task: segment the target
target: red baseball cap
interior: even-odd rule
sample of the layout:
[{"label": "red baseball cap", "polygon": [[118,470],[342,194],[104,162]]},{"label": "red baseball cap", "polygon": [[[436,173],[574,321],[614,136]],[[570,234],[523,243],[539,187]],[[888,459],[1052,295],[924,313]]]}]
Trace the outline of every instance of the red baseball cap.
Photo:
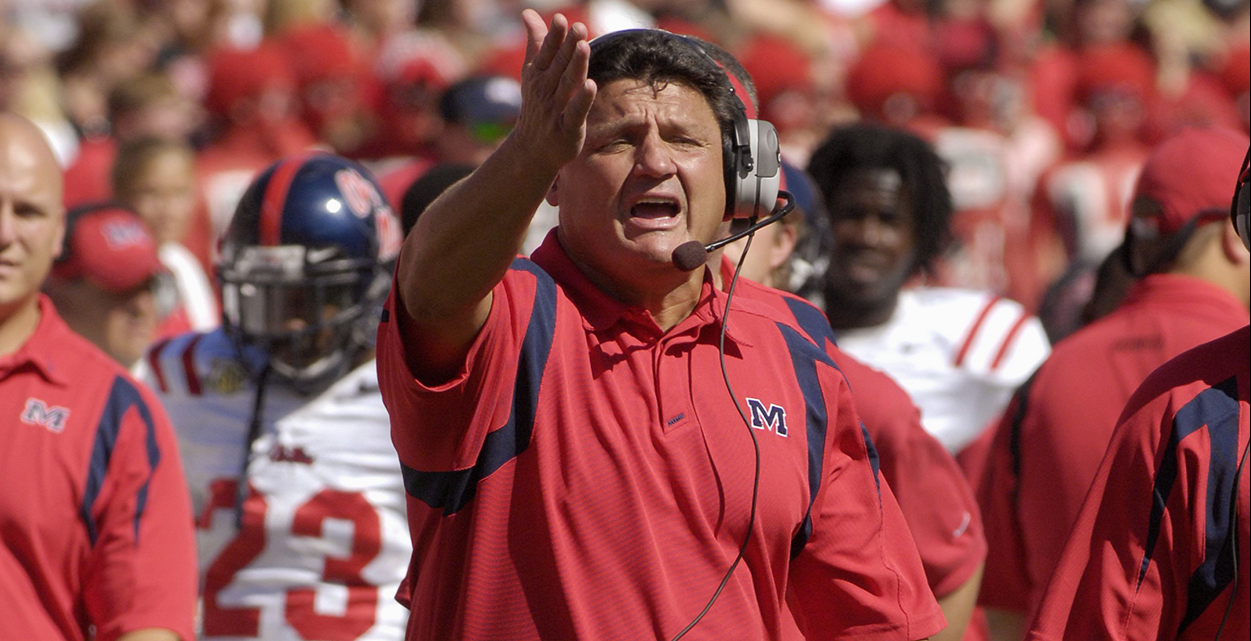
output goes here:
[{"label": "red baseball cap", "polygon": [[876,44],[863,51],[860,57],[849,70],[846,86],[847,97],[864,115],[878,119],[882,118],[887,101],[897,94],[909,95],[917,102],[922,112],[927,112],[934,107],[943,87],[942,70],[935,60],[916,49],[883,44]]},{"label": "red baseball cap", "polygon": [[1228,216],[1229,204],[1248,145],[1248,136],[1232,130],[1213,128],[1209,129],[1186,129],[1171,137],[1155,148],[1147,158],[1135,190],[1135,200],[1147,197],[1159,205],[1159,212],[1154,221],[1161,235],[1172,235],[1201,213],[1210,212],[1213,218]]},{"label": "red baseball cap", "polygon": [[53,266],[52,277],[63,280],[84,278],[110,292],[124,293],[141,286],[153,277],[166,271],[159,257],[156,241],[142,221],[137,215],[117,204],[95,204],[75,209],[67,215],[66,238],[62,255]]}]

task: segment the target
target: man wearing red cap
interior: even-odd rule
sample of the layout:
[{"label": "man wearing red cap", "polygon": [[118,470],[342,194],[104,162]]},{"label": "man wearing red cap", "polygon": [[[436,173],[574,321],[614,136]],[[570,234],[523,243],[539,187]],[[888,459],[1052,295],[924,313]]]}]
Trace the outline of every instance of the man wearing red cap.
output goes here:
[{"label": "man wearing red cap", "polygon": [[1035,610],[1108,443],[1118,414],[1136,387],[1160,364],[1188,349],[1247,324],[1251,291],[1250,256],[1235,232],[1223,222],[1228,213],[1229,191],[1248,143],[1246,136],[1225,130],[1190,130],[1171,138],[1152,152],[1139,179],[1126,238],[1130,269],[1141,277],[1119,309],[1064,340],[1016,395],[998,429],[978,495],[987,526],[989,550],[981,604],[1010,613],[1003,618],[1009,624]]},{"label": "man wearing red cap", "polygon": [[286,51],[274,43],[266,42],[251,50],[223,48],[209,54],[210,77],[206,105],[220,129],[218,137],[198,158],[202,204],[184,242],[204,263],[206,269],[211,268],[217,241],[228,225],[238,202],[254,175],[280,158],[307,151],[316,141],[296,117],[296,86],[295,73]]},{"label": "man wearing red cap", "polygon": [[0,113],[0,418],[0,558],[0,639],[166,641],[192,639],[195,604],[195,557],[190,505],[174,435],[160,403],[107,356],[71,331],[39,288],[60,249],[64,231],[61,173],[44,137],[32,123],[15,116]]},{"label": "man wearing red cap", "polygon": [[157,278],[166,271],[160,259],[155,240],[136,214],[117,205],[103,204],[82,207],[68,213],[66,225],[66,243],[43,288],[71,329],[91,342],[123,366],[133,370],[150,344],[160,335],[170,335],[191,329],[185,313],[168,313],[170,305],[161,306],[161,292],[170,290],[161,287]]},{"label": "man wearing red cap", "polygon": [[[1246,473],[1251,427],[1251,326],[1244,327],[1184,353],[1156,370],[1136,391],[1125,408],[1059,562],[1045,592],[1028,638],[1032,641],[1058,641],[1065,639],[1141,641],[1163,639],[1214,641],[1248,638],[1251,633],[1251,602],[1245,594],[1251,580],[1247,562],[1251,529],[1248,510],[1251,487]],[[1247,233],[1248,177],[1245,160],[1230,215],[1245,247],[1251,248]]]}]

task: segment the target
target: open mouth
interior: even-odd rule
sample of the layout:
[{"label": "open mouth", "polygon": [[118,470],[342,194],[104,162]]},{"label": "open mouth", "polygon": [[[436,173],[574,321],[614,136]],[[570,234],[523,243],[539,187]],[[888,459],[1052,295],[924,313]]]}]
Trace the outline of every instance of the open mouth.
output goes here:
[{"label": "open mouth", "polygon": [[632,217],[646,219],[660,219],[676,217],[679,213],[680,209],[677,203],[671,200],[663,199],[642,199],[631,206],[630,213]]}]

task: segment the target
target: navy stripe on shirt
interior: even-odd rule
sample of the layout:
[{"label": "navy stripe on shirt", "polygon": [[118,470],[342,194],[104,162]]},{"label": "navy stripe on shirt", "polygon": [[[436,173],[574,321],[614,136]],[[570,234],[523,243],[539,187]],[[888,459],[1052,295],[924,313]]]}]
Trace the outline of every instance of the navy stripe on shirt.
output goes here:
[{"label": "navy stripe on shirt", "polygon": [[1186,613],[1179,627],[1179,633],[1196,620],[1203,612],[1232,581],[1234,573],[1229,551],[1232,544],[1233,498],[1237,459],[1238,404],[1236,378],[1231,377],[1203,391],[1179,410],[1174,416],[1171,434],[1153,484],[1153,503],[1138,581],[1140,587],[1149,567],[1159,535],[1164,513],[1179,472],[1177,452],[1182,440],[1206,427],[1208,432],[1210,445],[1205,506],[1205,558],[1189,579]]},{"label": "navy stripe on shirt", "polygon": [[813,342],[817,343],[818,347],[824,348],[823,340],[829,340],[831,344],[837,344],[832,328],[823,312],[807,301],[799,300],[788,297],[782,297],[799,325]]},{"label": "navy stripe on shirt", "polygon": [[791,558],[795,558],[805,546],[812,534],[811,509],[821,483],[828,418],[824,396],[817,376],[816,365],[818,361],[834,366],[829,356],[796,330],[782,323],[778,323],[791,355],[796,377],[805,401],[808,456],[808,476],[810,495],[810,502],[799,530],[792,541]]},{"label": "navy stripe on shirt", "polygon": [[94,505],[104,484],[124,416],[133,406],[146,428],[145,445],[149,466],[148,477],[137,490],[135,513],[133,523],[136,544],[139,538],[139,525],[145,508],[150,482],[162,455],[156,441],[155,425],[149,408],[134,385],[121,376],[116,376],[97,427],[96,436],[89,461],[89,466],[80,513],[88,532],[89,539],[94,546],[99,534],[98,525],[92,517]]},{"label": "navy stripe on shirt", "polygon": [[520,351],[510,416],[504,425],[488,433],[474,465],[464,470],[434,472],[417,470],[402,464],[401,469],[407,494],[435,509],[442,509],[446,517],[454,514],[470,502],[475,495],[478,482],[526,450],[530,443],[537,407],[540,384],[553,343],[556,312],[556,286],[552,278],[532,261],[518,258],[512,264],[511,269],[529,272],[537,278],[535,300]]},{"label": "navy stripe on shirt", "polygon": [[[782,297],[799,325],[813,342],[823,349],[827,340],[832,345],[838,346],[833,331],[824,313],[807,301],[794,299],[789,297]],[[865,425],[861,422],[861,430],[875,481],[880,493],[880,482],[879,478],[880,460],[877,450]],[[836,363],[830,362],[834,367],[841,370]],[[851,386],[848,380],[849,390]]]}]

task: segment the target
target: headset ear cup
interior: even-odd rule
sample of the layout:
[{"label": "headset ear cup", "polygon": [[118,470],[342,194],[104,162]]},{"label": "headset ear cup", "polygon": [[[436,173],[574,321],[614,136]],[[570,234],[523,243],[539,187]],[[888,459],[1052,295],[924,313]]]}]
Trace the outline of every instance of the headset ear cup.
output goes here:
[{"label": "headset ear cup", "polygon": [[[733,217],[749,218],[767,215],[773,211],[780,188],[781,174],[780,148],[776,130],[770,122],[758,120],[748,120],[746,124],[749,135],[748,155],[739,156],[739,167],[735,174],[734,208]],[[750,169],[743,166],[743,156],[751,159]]]}]

